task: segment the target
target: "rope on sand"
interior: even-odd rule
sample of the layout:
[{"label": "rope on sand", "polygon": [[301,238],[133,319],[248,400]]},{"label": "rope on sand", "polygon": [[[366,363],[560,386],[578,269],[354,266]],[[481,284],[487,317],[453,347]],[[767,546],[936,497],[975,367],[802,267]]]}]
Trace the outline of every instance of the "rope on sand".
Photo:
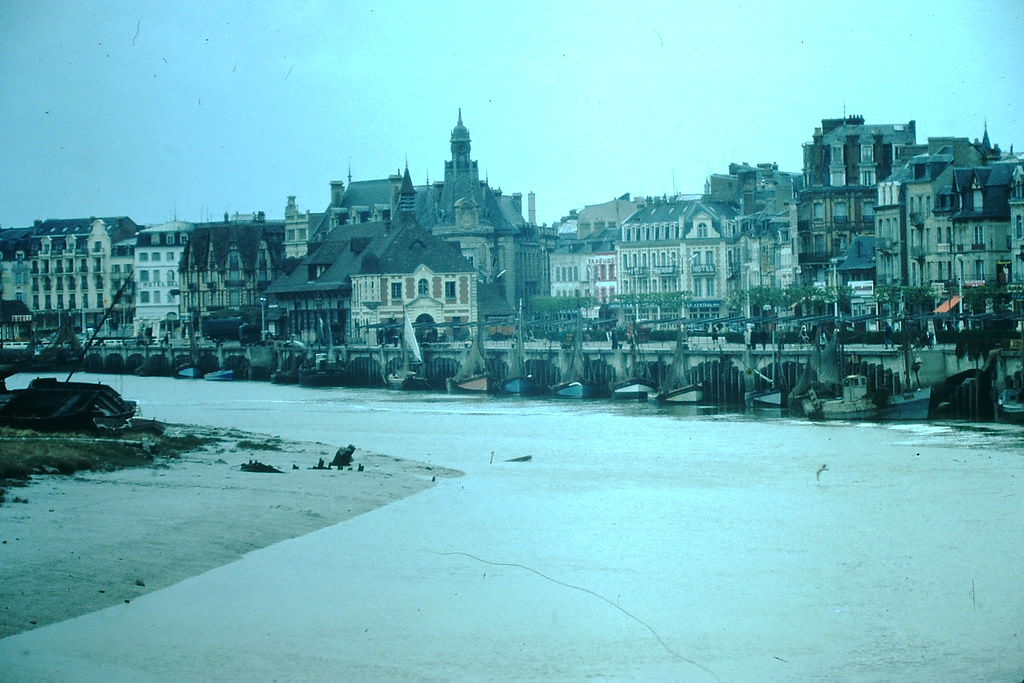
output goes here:
[{"label": "rope on sand", "polygon": [[711,670],[693,659],[688,658],[671,648],[662,638],[652,626],[643,620],[606,597],[590,589],[577,585],[561,581],[545,574],[531,567],[517,563],[505,562],[497,562],[484,559],[470,553],[459,551],[442,552],[434,551],[428,551],[441,556],[463,556],[487,565],[517,568],[530,572],[554,584],[582,592],[592,596],[606,603],[649,631],[659,644],[672,656],[705,672],[721,683],[721,679]]}]

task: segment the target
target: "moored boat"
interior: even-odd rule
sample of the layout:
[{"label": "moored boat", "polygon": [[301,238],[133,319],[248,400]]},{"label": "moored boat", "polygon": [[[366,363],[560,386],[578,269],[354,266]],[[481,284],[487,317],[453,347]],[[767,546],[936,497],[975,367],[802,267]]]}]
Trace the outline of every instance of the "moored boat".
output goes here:
[{"label": "moored boat", "polygon": [[138,408],[134,402],[126,400],[115,390],[107,384],[63,381],[52,378],[36,378],[24,389],[11,390],[0,394],[0,425],[43,431],[93,431],[100,427],[117,428],[128,425]]},{"label": "moored boat", "polygon": [[996,404],[996,415],[997,419],[1003,422],[1024,423],[1024,391],[1012,389],[1005,389],[998,393]]},{"label": "moored boat", "polygon": [[231,381],[235,379],[233,370],[229,369],[222,369],[224,368],[201,375],[203,379],[211,381]]}]

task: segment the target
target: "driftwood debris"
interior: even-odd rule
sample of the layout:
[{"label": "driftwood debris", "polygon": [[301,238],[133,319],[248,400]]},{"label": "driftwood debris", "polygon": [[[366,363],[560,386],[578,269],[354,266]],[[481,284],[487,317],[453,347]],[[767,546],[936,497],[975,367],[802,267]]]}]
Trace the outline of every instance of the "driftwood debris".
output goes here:
[{"label": "driftwood debris", "polygon": [[352,465],[353,455],[356,448],[350,444],[347,447],[339,448],[335,456],[330,465],[339,469]]},{"label": "driftwood debris", "polygon": [[240,466],[241,471],[250,472],[273,473],[283,473],[283,471],[272,466],[263,463],[257,460],[251,460],[247,463],[245,463]]}]

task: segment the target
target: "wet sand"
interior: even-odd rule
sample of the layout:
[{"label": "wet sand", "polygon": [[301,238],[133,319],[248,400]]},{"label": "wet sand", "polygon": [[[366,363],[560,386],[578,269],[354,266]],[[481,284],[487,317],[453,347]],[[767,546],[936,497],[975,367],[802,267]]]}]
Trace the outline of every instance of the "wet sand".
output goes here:
[{"label": "wet sand", "polygon": [[[250,551],[329,526],[431,487],[435,478],[459,476],[461,472],[356,449],[351,469],[312,470],[321,457],[328,463],[342,444],[279,442],[280,449],[263,450],[252,443],[267,443],[267,436],[174,425],[170,429],[219,437],[219,442],[174,459],[158,459],[153,466],[112,472],[82,472],[72,476],[53,475],[35,476],[27,487],[8,488],[8,502],[0,507],[0,638],[125,602],[235,560]],[[252,459],[279,468],[283,474],[244,472],[238,467]]]}]

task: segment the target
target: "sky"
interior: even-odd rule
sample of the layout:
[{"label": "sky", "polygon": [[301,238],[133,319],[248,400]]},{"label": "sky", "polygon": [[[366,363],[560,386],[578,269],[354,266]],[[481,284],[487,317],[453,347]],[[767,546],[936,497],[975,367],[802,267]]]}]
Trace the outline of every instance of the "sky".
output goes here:
[{"label": "sky", "polygon": [[264,211],[268,218],[282,218],[288,195],[295,195],[300,210],[324,211],[331,181],[380,179],[408,167],[416,184],[442,179],[452,129],[461,110],[482,175],[503,192],[535,192],[538,223],[551,223],[575,209],[623,195],[700,193],[710,173],[726,172],[731,162],[777,162],[781,170],[801,171],[803,147],[823,118],[862,114],[869,124],[916,121],[919,143],[934,135],[980,138],[986,125],[993,143],[1024,152],[1024,3],[1014,0],[831,3],[813,2],[575,2],[548,0],[511,3],[308,0],[304,2],[68,0],[1,0],[0,13],[0,228],[30,226],[35,219],[127,215],[140,224],[221,219],[224,213]]}]

